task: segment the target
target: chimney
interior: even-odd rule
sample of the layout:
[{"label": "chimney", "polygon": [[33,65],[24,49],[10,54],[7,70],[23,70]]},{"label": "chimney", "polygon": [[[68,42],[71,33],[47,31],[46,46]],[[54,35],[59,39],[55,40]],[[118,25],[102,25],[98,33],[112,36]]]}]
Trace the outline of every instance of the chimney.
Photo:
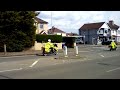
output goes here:
[{"label": "chimney", "polygon": [[114,21],[112,20],[110,20],[109,23],[110,25],[114,25]]}]

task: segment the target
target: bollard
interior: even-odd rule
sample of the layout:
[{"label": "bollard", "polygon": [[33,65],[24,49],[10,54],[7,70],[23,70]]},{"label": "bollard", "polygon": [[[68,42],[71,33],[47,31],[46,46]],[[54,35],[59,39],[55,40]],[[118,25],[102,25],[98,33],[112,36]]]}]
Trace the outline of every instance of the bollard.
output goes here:
[{"label": "bollard", "polygon": [[65,57],[69,57],[67,55],[67,46],[64,46],[64,53]]},{"label": "bollard", "polygon": [[76,54],[77,57],[78,55],[78,46],[75,46]]},{"label": "bollard", "polygon": [[6,44],[4,44],[4,53],[6,56]]}]

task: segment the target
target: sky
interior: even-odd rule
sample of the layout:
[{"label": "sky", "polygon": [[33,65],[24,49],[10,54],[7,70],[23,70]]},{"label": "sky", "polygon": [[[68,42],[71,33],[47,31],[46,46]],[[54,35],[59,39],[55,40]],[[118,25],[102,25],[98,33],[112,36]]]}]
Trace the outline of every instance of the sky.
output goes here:
[{"label": "sky", "polygon": [[[104,22],[109,22],[109,20],[113,20],[115,24],[118,24],[116,25],[120,26],[120,11],[40,11],[40,15],[39,13],[38,17],[48,22],[48,27],[50,30],[51,26],[55,26],[57,28],[66,32],[67,33],[78,33],[78,29],[83,25],[86,23]],[[51,12],[52,14],[52,25],[51,22]]]}]

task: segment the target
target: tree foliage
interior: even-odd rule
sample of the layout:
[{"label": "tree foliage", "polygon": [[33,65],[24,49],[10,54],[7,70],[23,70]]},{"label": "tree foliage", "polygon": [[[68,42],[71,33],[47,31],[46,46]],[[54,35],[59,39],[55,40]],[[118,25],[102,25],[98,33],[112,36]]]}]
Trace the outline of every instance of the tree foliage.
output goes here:
[{"label": "tree foliage", "polygon": [[1,51],[5,50],[3,49],[3,45],[6,44],[7,48],[7,51],[21,51],[34,45],[35,39],[35,33],[36,27],[34,25],[34,17],[39,14],[35,13],[35,11],[0,11],[0,51]]}]

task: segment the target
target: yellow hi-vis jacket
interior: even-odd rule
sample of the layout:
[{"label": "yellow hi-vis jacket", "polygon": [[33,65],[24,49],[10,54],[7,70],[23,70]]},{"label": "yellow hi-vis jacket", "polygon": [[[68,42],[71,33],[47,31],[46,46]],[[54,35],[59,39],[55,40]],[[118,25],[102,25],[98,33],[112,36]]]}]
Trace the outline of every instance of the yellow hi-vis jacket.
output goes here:
[{"label": "yellow hi-vis jacket", "polygon": [[45,52],[50,52],[50,44],[49,43],[45,43],[45,47],[44,45],[45,49]]},{"label": "yellow hi-vis jacket", "polygon": [[113,47],[111,48],[115,48],[117,46],[115,42],[113,40],[110,45]]},{"label": "yellow hi-vis jacket", "polygon": [[50,47],[54,48],[54,47],[53,43],[48,42],[46,43],[50,45]]}]

